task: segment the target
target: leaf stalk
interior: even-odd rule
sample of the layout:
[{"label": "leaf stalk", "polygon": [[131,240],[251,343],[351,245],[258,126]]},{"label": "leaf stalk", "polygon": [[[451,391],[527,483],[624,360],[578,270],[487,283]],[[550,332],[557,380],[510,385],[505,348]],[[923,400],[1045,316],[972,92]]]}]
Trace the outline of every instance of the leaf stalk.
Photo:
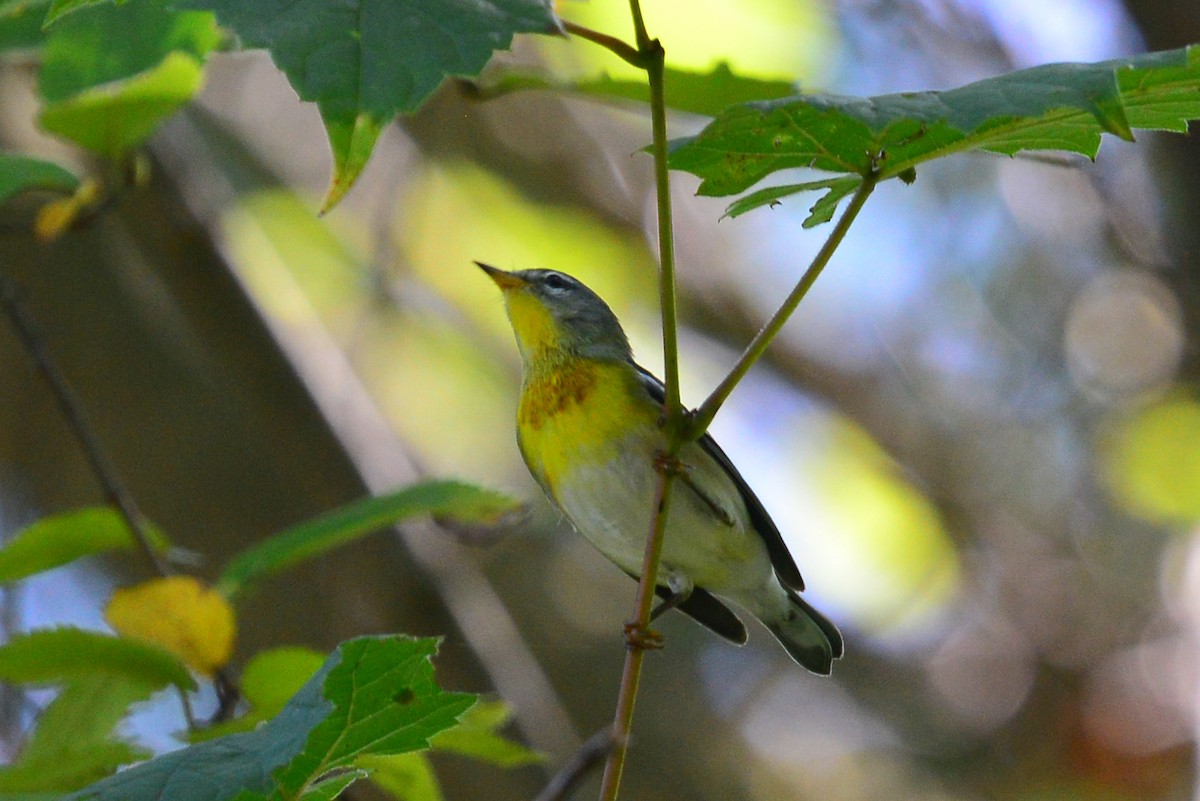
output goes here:
[{"label": "leaf stalk", "polygon": [[838,222],[789,295],[748,345],[739,359],[720,383],[699,407],[690,414],[685,437],[690,440],[697,439],[705,433],[717,413],[734,389],[768,348],[826,266],[881,178],[881,171],[877,164],[863,178]]}]

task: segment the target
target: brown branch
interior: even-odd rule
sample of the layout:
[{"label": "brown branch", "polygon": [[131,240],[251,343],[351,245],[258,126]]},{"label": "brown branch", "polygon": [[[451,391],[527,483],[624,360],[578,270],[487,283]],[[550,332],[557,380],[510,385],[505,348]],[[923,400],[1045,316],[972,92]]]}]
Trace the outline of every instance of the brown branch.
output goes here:
[{"label": "brown branch", "polygon": [[[645,651],[656,643],[656,638],[647,630],[655,595],[657,574],[660,561],[675,473],[661,468],[655,495],[655,514],[646,544],[642,574],[639,578],[635,619],[627,628],[627,650],[611,735],[614,746],[607,759],[600,794],[601,801],[616,801],[624,764]],[[677,456],[680,443],[677,438],[672,444],[674,450],[666,456],[672,459]]]},{"label": "brown branch", "polygon": [[136,542],[156,572],[162,576],[171,575],[168,566],[153,546],[149,523],[120,479],[113,465],[99,443],[99,439],[85,417],[79,399],[52,358],[32,318],[20,300],[17,285],[9,277],[0,275],[0,302],[23,346],[46,381],[63,415],[79,442],[109,502],[115,506],[127,523]]},{"label": "brown branch", "polygon": [[647,63],[645,54],[627,43],[613,36],[564,20],[562,28],[569,33],[580,37],[599,45],[612,52],[625,61],[636,67],[644,69]]},{"label": "brown branch", "polygon": [[563,801],[581,780],[610,754],[617,745],[611,728],[605,728],[592,735],[561,770],[554,775],[533,801]]},{"label": "brown branch", "polygon": [[[21,301],[17,284],[9,277],[0,274],[0,303],[23,346],[46,381],[64,416],[80,444],[110,504],[116,508],[125,520],[138,546],[157,574],[164,577],[171,575],[170,567],[153,546],[150,524],[121,480],[85,416],[80,400],[53,359],[33,319]],[[232,713],[240,696],[239,688],[222,668],[215,675],[213,680],[220,704],[212,722],[227,719]],[[195,728],[188,699],[183,694],[184,711],[190,728]]]}]

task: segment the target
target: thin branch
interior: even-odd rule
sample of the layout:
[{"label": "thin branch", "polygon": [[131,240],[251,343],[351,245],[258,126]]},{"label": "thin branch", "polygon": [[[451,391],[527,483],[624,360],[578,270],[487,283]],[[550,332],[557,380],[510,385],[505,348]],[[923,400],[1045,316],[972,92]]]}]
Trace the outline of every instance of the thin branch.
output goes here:
[{"label": "thin branch", "polygon": [[[149,521],[141,512],[132,495],[121,481],[114,466],[101,446],[98,437],[87,421],[80,400],[53,359],[31,316],[21,301],[16,283],[6,276],[0,274],[0,302],[22,344],[45,379],[65,418],[77,438],[101,485],[108,502],[116,507],[128,525],[136,543],[158,575],[165,577],[171,575],[170,567],[152,545]],[[213,722],[226,719],[234,710],[240,695],[239,688],[222,668],[214,676],[214,683],[220,704]],[[181,701],[189,729],[195,729],[195,721],[188,696],[180,690]]]},{"label": "thin branch", "polygon": [[187,691],[180,687],[176,687],[177,690],[188,731],[196,731],[197,725],[190,698]]},{"label": "thin branch", "polygon": [[676,458],[685,440],[700,437],[734,387],[766,349],[823,269],[880,178],[877,162],[865,177],[825,244],[789,296],[748,347],[741,359],[695,414],[689,418],[684,412],[680,395],[675,262],[666,129],[665,53],[660,41],[649,39],[638,0],[629,0],[638,45],[635,53],[622,41],[569,23],[567,30],[603,46],[647,72],[650,89],[660,265],[660,303],[663,327],[666,453],[661,455],[653,521],[646,543],[634,619],[627,630],[627,652],[611,735],[612,749],[607,758],[600,794],[601,801],[613,801],[617,799],[646,648],[653,642],[648,628],[655,592],[675,474],[666,464]]},{"label": "thin branch", "polygon": [[696,439],[705,432],[720,408],[734,389],[775,338],[822,271],[844,238],[849,228],[879,181],[880,172],[877,165],[862,181],[833,230],[795,287],[778,309],[749,344],[735,365],[704,402],[692,413],[686,434],[688,439]]},{"label": "thin branch", "polygon": [[229,675],[224,668],[219,668],[213,676],[214,687],[218,701],[218,706],[206,725],[215,725],[230,719],[233,715],[241,698],[240,688]]},{"label": "thin branch", "polygon": [[0,275],[0,302],[24,347],[45,379],[64,416],[79,442],[98,479],[109,502],[116,507],[128,524],[138,546],[159,575],[168,576],[170,572],[166,563],[152,545],[149,523],[118,476],[114,466],[100,445],[99,439],[85,418],[79,399],[52,358],[32,318],[19,299],[17,285],[6,276]]},{"label": "thin branch", "polygon": [[[615,801],[618,793],[646,647],[645,640],[648,633],[649,619],[655,597],[656,577],[661,558],[662,548],[675,474],[672,470],[660,469],[655,498],[655,516],[647,540],[641,576],[638,587],[635,617],[631,627],[635,636],[627,635],[627,650],[611,735],[614,745],[606,763],[600,794],[601,801]],[[673,442],[675,452],[668,455],[672,458],[677,455],[680,442]]]},{"label": "thin branch", "polygon": [[604,728],[591,736],[561,770],[555,774],[533,801],[563,801],[581,780],[607,757],[616,746],[611,728]]},{"label": "thin branch", "polygon": [[615,37],[569,21],[563,20],[563,29],[569,33],[597,44],[609,50],[626,62],[641,69],[646,69],[646,59],[645,54],[627,43]]},{"label": "thin branch", "polygon": [[655,40],[649,44],[652,59],[647,70],[651,96],[652,142],[655,176],[660,272],[660,302],[663,331],[664,375],[666,418],[666,430],[669,438],[673,438],[684,429],[684,417],[679,384],[678,329],[676,307],[676,277],[672,211],[669,179],[665,87],[665,53],[660,43]]},{"label": "thin branch", "polygon": [[638,0],[629,0],[638,45],[636,49],[615,37],[569,22],[564,22],[564,30],[605,47],[633,66],[646,70],[651,93],[652,153],[654,161],[660,270],[660,302],[663,330],[667,433],[669,438],[684,428],[683,410],[680,397],[678,364],[675,265],[672,214],[669,180],[665,90],[665,52],[660,41],[649,39]]},{"label": "thin branch", "polygon": [[648,37],[638,0],[630,0],[640,64],[647,72],[650,91],[660,270],[660,302],[663,330],[666,452],[659,461],[653,521],[647,537],[641,575],[639,579],[634,619],[626,636],[628,646],[612,728],[613,748],[606,762],[600,793],[601,801],[615,801],[619,791],[645,651],[651,641],[648,626],[654,599],[669,510],[676,473],[665,465],[677,457],[683,444],[686,421],[680,395],[679,380],[674,239],[668,165],[665,86],[665,52],[660,42]]},{"label": "thin branch", "polygon": [[644,20],[640,5],[639,0],[630,0],[630,7],[632,20],[635,31],[635,39],[639,52],[645,52],[650,48],[651,42]]},{"label": "thin branch", "polygon": [[[662,73],[649,68],[653,114],[664,111],[662,130],[656,118],[654,151],[657,175],[663,180],[657,184],[660,216],[660,251],[663,261],[661,298],[663,302],[664,352],[667,370],[667,452],[661,461],[655,506],[656,512],[647,542],[638,590],[636,613],[632,627],[638,638],[630,637],[614,721],[612,735],[616,744],[607,761],[600,794],[601,801],[615,801],[619,790],[645,649],[649,622],[675,474],[667,465],[677,455],[685,439],[701,436],[724,401],[773,340],[826,265],[878,182],[881,173],[877,162],[863,180],[834,229],[791,293],[747,348],[741,359],[690,420],[686,432],[682,424],[672,425],[671,387],[675,385],[674,403],[678,405],[678,354],[675,342],[673,248],[670,239],[671,216],[666,181],[666,149],[658,147],[660,138],[665,141],[665,105],[661,87]],[[661,55],[662,48],[654,41],[651,46]]]}]

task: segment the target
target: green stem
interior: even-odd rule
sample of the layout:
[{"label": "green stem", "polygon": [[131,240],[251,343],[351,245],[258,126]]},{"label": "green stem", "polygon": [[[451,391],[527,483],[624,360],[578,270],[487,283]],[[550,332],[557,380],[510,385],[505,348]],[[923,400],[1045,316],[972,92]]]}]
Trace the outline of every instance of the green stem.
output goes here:
[{"label": "green stem", "polygon": [[679,384],[678,329],[676,303],[676,283],[672,209],[671,205],[666,118],[665,81],[665,53],[660,43],[655,39],[650,45],[652,58],[647,69],[651,96],[652,136],[652,152],[654,163],[660,269],[660,299],[663,339],[666,428],[669,440],[673,440],[683,432],[685,422]]},{"label": "green stem", "polygon": [[[666,135],[665,52],[661,43],[648,37],[638,0],[629,0],[637,44],[636,50],[619,39],[567,22],[566,30],[612,51],[622,59],[647,71],[650,93],[660,266],[660,302],[663,328],[666,450],[663,465],[675,460],[686,440],[698,438],[707,428],[720,406],[772,341],[821,272],[881,177],[878,164],[867,174],[827,240],[791,294],[746,349],[740,360],[694,415],[684,414],[679,387],[675,260]],[[630,637],[611,734],[613,746],[606,762],[600,795],[601,801],[617,800],[646,646]],[[647,538],[632,627],[635,633],[646,634],[653,603],[675,473],[666,467],[659,469],[654,518]]]},{"label": "green stem", "polygon": [[645,52],[651,47],[651,41],[647,31],[641,9],[639,0],[630,0],[630,5],[631,15],[635,31],[635,39],[639,51]]},{"label": "green stem", "polygon": [[688,439],[698,439],[708,428],[716,414],[733,390],[767,349],[816,280],[844,238],[848,230],[880,179],[880,171],[877,167],[865,176],[828,238],[792,291],[747,347],[736,364],[702,404],[691,415],[685,434]]},{"label": "green stem", "polygon": [[[636,56],[630,55],[628,45],[611,37],[576,26],[567,26],[569,31],[607,48],[628,62],[646,70],[650,89],[652,128],[652,153],[654,161],[660,267],[660,303],[663,329],[666,451],[664,465],[676,458],[683,444],[686,420],[680,396],[677,339],[675,260],[667,149],[665,86],[665,52],[661,44],[647,33],[638,0],[629,0],[637,44]],[[601,801],[615,801],[618,795],[646,646],[637,636],[627,636],[628,649],[624,665],[612,730],[613,747],[606,761],[600,796]],[[632,629],[634,635],[647,633],[655,592],[675,474],[665,467],[659,469],[652,525],[647,537]]]}]

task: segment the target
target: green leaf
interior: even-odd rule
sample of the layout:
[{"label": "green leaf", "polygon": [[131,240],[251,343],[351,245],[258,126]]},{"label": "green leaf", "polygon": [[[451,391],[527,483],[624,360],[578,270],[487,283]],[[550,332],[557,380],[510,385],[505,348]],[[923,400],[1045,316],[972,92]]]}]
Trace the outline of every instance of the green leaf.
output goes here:
[{"label": "green leaf", "polygon": [[190,100],[202,85],[202,60],[221,40],[213,15],[195,12],[177,12],[168,8],[169,0],[133,0],[118,7],[111,3],[68,4],[72,13],[57,20],[47,36],[38,88],[46,103],[38,120],[43,128],[102,155],[115,159],[141,144],[156,128],[160,122]]},{"label": "green leaf", "polygon": [[436,736],[432,742],[434,749],[470,757],[504,768],[516,767],[543,762],[545,756],[522,744],[506,739],[495,731],[506,724],[511,716],[511,706],[501,701],[479,703],[465,714],[459,726],[445,731]]},{"label": "green leaf", "polygon": [[443,795],[432,765],[424,753],[407,753],[393,756],[371,756],[359,760],[360,766],[368,769],[371,781],[391,796],[399,801],[442,801]]},{"label": "green leaf", "polygon": [[802,224],[804,228],[814,227],[831,219],[841,199],[854,192],[862,180],[857,176],[848,176],[803,183],[771,187],[749,194],[729,205],[725,215],[734,218],[763,205],[775,206],[780,204],[782,198],[801,192],[822,189],[830,190],[810,208],[810,214]]},{"label": "green leaf", "polygon": [[[720,62],[709,73],[667,66],[664,75],[666,100],[669,107],[678,110],[713,117],[732,104],[786,97],[795,92],[795,84],[785,81],[751,78],[734,73],[727,62]],[[559,81],[545,74],[508,71],[490,79],[480,90],[484,94],[499,94],[522,90],[557,90],[599,98],[649,102],[649,89],[646,81],[611,77],[605,74],[576,81]]]},{"label": "green leaf", "polygon": [[279,713],[286,704],[321,667],[325,659],[324,655],[310,649],[299,647],[283,647],[260,652],[253,657],[244,670],[240,682],[241,695],[251,704],[251,709],[240,717],[188,734],[188,742],[199,742],[232,733],[251,730],[260,723]]},{"label": "green leaf", "polygon": [[119,7],[109,3],[88,5],[60,20],[49,32],[43,54],[43,64],[39,74],[39,93],[49,104],[62,101],[90,89],[162,69],[165,58],[172,53],[185,54],[194,65],[202,63],[207,54],[221,42],[221,35],[211,14],[172,11],[168,7],[170,0],[132,0]]},{"label": "green leaf", "polygon": [[149,756],[148,752],[119,741],[93,744],[85,750],[66,752],[60,760],[20,762],[0,769],[0,793],[67,792],[79,789],[113,774],[120,766],[141,760]]},{"label": "green leaf", "polygon": [[443,692],[434,682],[430,659],[436,649],[436,640],[393,637],[361,638],[343,643],[278,716],[255,730],[197,744],[134,766],[68,797],[74,801],[146,801],[169,798],[173,801],[210,801],[295,798],[322,779],[353,769],[356,761],[370,755],[403,753],[428,747],[430,738],[452,725],[474,703],[474,695]]},{"label": "green leaf", "polygon": [[43,29],[47,28],[64,16],[72,12],[83,8],[101,3],[121,5],[129,0],[52,0],[51,4],[43,23]]},{"label": "green leaf", "polygon": [[286,704],[320,669],[325,659],[323,655],[311,649],[299,647],[283,647],[260,652],[249,662],[243,672],[240,684],[243,695],[256,709],[264,711],[266,717],[272,717],[284,708]]},{"label": "green leaf", "polygon": [[67,99],[46,105],[39,117],[39,123],[45,130],[71,140],[92,151],[111,158],[117,158],[139,145],[155,131],[160,123],[188,102],[199,91],[202,81],[201,64],[183,53],[169,53],[158,67],[125,80],[83,91]]},{"label": "green leaf", "polygon": [[321,215],[332,209],[352,186],[365,166],[386,120],[366,113],[354,114],[326,113],[328,104],[319,104],[334,160],[330,187],[320,209]]},{"label": "green leaf", "polygon": [[476,76],[496,50],[509,48],[514,34],[523,32],[550,33],[560,30],[549,0],[347,0],[335,4],[322,0],[183,0],[180,7],[215,11],[221,24],[234,30],[247,46],[268,48],[276,64],[283,70],[301,99],[316,102],[329,135],[334,161],[333,180],[323,208],[330,208],[348,190],[363,167],[379,132],[397,113],[416,110],[447,76]]},{"label": "green leaf", "polygon": [[492,491],[454,481],[429,481],[387,495],[358,501],[277,534],[234,557],[217,580],[216,588],[232,599],[250,582],[279,572],[302,561],[329,551],[406,518],[421,514],[443,515],[462,522],[477,523],[493,522],[518,508],[515,501]]},{"label": "green leaf", "polygon": [[13,638],[0,648],[0,681],[41,684],[57,683],[95,675],[111,675],[141,682],[156,688],[172,685],[185,689],[195,689],[195,683],[185,666],[174,656],[161,649],[138,641],[70,627],[37,630]]},{"label": "green leaf", "polygon": [[147,758],[150,754],[112,736],[113,730],[134,703],[147,699],[155,688],[146,682],[108,675],[77,678],[67,685],[39,716],[37,725],[18,760],[0,769],[0,793],[48,791],[66,792],[78,789],[111,774],[120,766]]},{"label": "green leaf", "polygon": [[881,180],[897,176],[911,180],[914,166],[953,153],[979,149],[1009,155],[1025,150],[1065,150],[1095,158],[1103,132],[1131,140],[1133,128],[1186,132],[1188,120],[1200,118],[1200,45],[1182,49],[1093,64],[1054,64],[1018,71],[947,91],[894,94],[864,98],[817,94],[766,102],[741,104],[727,109],[695,137],[673,141],[669,166],[702,177],[699,194],[718,196],[740,193],[774,171],[802,167],[855,176],[865,176],[878,166]]},{"label": "green leaf", "polygon": [[344,657],[352,667],[331,671],[324,683],[324,694],[336,703],[333,713],[314,729],[303,754],[276,777],[284,791],[300,787],[313,777],[338,768],[349,767],[360,757],[375,754],[393,754],[428,748],[432,737],[457,723],[459,716],[475,703],[475,695],[444,692],[434,684],[430,659],[436,649],[436,640],[401,640],[393,638],[392,643],[408,645],[407,652],[382,646],[389,641],[365,639],[353,642],[362,644]]},{"label": "green leaf", "polygon": [[[431,745],[434,750],[475,758],[502,767],[515,767],[543,761],[542,755],[522,745],[502,738],[494,731],[509,721],[512,709],[504,702],[483,702],[477,704],[464,714],[458,726],[444,731],[432,738]],[[390,756],[372,756],[359,759],[355,764],[370,771],[370,779],[388,794],[402,801],[441,801],[443,796],[431,762],[425,754],[416,752]]]},{"label": "green leaf", "polygon": [[42,30],[42,23],[49,0],[0,0],[0,52],[11,50],[25,50],[36,49],[42,45],[44,38]]},{"label": "green leaf", "polygon": [[48,762],[68,752],[82,752],[93,745],[110,741],[115,727],[126,715],[133,704],[144,701],[157,689],[156,684],[133,678],[104,674],[78,677],[67,684],[39,716],[37,725],[21,754],[21,759]]},{"label": "green leaf", "polygon": [[305,790],[299,798],[299,801],[331,801],[339,795],[351,784],[361,778],[366,778],[369,774],[364,770],[350,770],[322,780]]},{"label": "green leaf", "polygon": [[[90,507],[43,518],[17,532],[0,550],[0,583],[10,582],[64,565],[83,557],[113,550],[132,550],[138,545],[123,517],[110,507]],[[160,552],[168,551],[169,541],[157,528],[151,527],[149,531],[153,547]],[[0,171],[5,162],[0,158]]]},{"label": "green leaf", "polygon": [[0,152],[0,204],[25,191],[32,190],[57,190],[67,193],[73,192],[79,183],[78,178],[64,168],[53,163],[30,157]]}]

